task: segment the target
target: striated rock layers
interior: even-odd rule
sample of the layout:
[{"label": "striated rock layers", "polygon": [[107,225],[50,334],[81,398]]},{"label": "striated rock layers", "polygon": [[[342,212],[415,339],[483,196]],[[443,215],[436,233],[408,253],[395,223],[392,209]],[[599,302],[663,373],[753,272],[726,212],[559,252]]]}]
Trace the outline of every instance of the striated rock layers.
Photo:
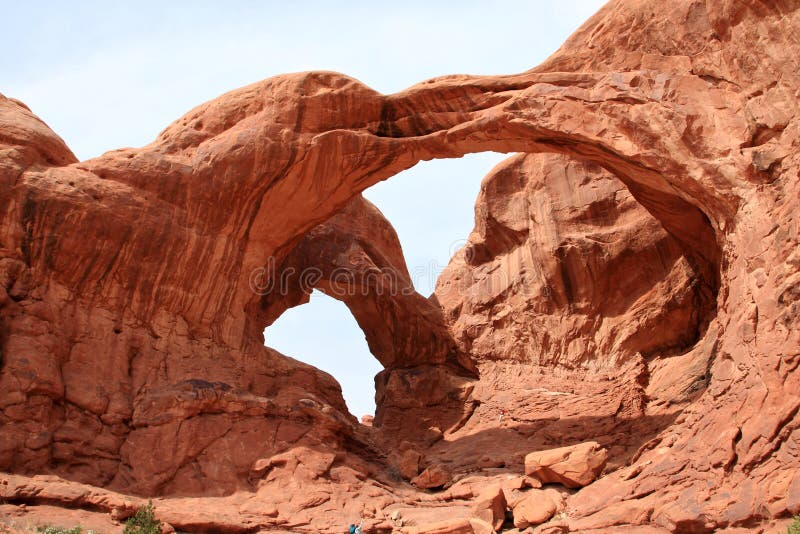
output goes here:
[{"label": "striated rock layers", "polygon": [[[800,6],[794,1],[721,0],[660,2],[617,0],[607,4],[542,65],[516,76],[442,76],[393,95],[382,95],[343,75],[321,72],[278,76],[229,93],[189,112],[142,149],[122,149],[79,163],[58,136],[19,101],[0,96],[0,457],[2,514],[20,503],[81,507],[123,518],[141,498],[155,496],[158,514],[183,530],[336,532],[360,515],[368,531],[482,532],[494,526],[471,515],[486,487],[500,485],[518,526],[540,523],[543,532],[600,531],[704,532],[772,527],[800,511],[800,255],[797,208],[800,197],[800,69]],[[359,192],[423,160],[488,150],[517,153],[487,175],[476,205],[476,228],[427,299],[414,292],[392,227]],[[372,428],[349,415],[333,378],[264,346],[263,330],[288,308],[303,303],[315,287],[347,304],[385,370],[376,378],[378,411]],[[543,481],[523,477],[525,454],[592,441],[609,451],[600,478],[580,490],[535,490]],[[416,489],[403,479],[427,470],[448,474],[431,494]],[[396,463],[399,450],[414,451],[414,469]],[[532,491],[549,492],[545,507]]]}]

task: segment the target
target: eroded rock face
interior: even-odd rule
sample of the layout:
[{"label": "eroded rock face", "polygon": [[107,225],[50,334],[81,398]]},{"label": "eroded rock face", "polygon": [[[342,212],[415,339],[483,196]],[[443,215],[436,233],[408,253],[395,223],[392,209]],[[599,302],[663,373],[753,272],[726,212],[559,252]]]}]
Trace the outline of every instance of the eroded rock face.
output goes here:
[{"label": "eroded rock face", "polygon": [[544,366],[599,370],[618,367],[637,358],[680,353],[695,343],[714,311],[713,280],[704,280],[678,242],[634,199],[619,179],[599,166],[561,156],[528,154],[511,157],[486,176],[476,206],[476,226],[466,247],[459,252],[437,282],[436,297],[444,308],[460,347],[478,361],[511,361]]},{"label": "eroded rock face", "polygon": [[[448,508],[450,531],[476,531],[487,526],[469,515],[476,492],[462,483],[435,494],[420,493],[392,475],[386,461],[402,434],[401,416],[420,419],[404,437],[425,447],[425,462],[477,487],[521,470],[525,453],[592,440],[609,449],[607,474],[569,497],[565,513],[546,526],[574,531],[646,526],[676,532],[774,525],[798,510],[800,353],[797,202],[800,198],[797,59],[800,12],[795,2],[618,0],[609,3],[544,64],[523,74],[500,77],[445,76],[386,97],[339,73],[303,73],[272,78],[229,93],[189,112],[146,147],[116,151],[79,163],[61,140],[21,103],[0,96],[0,459],[2,499],[107,509],[128,506],[122,494],[206,496],[201,511],[191,499],[164,498],[156,506],[175,529],[338,531],[356,516],[371,530],[389,532],[407,522],[422,532]],[[525,153],[503,163],[484,182],[470,245],[455,258],[430,301],[416,294],[386,297],[371,291],[345,299],[387,370],[378,380],[379,413],[374,427],[362,427],[349,415],[333,378],[263,346],[262,330],[284,310],[303,301],[303,290],[266,295],[257,283],[270,266],[342,266],[353,252],[356,286],[370,288],[361,275],[391,267],[408,277],[391,228],[357,194],[423,159],[452,157],[483,150]],[[317,287],[330,290],[331,273],[324,270]]]}]

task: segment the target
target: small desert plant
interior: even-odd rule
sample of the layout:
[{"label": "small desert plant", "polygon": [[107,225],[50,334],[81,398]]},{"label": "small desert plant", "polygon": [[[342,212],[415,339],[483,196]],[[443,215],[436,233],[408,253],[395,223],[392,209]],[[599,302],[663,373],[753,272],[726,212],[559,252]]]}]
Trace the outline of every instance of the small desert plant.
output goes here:
[{"label": "small desert plant", "polygon": [[42,534],[82,534],[82,530],[80,526],[76,526],[72,528],[68,529],[52,526],[44,526],[42,527],[38,527],[36,530]]},{"label": "small desert plant", "polygon": [[162,522],[155,518],[152,501],[149,501],[147,505],[138,509],[134,516],[127,520],[122,534],[161,534]]},{"label": "small desert plant", "polygon": [[793,522],[789,526],[787,532],[787,534],[800,534],[800,516],[795,516]]}]

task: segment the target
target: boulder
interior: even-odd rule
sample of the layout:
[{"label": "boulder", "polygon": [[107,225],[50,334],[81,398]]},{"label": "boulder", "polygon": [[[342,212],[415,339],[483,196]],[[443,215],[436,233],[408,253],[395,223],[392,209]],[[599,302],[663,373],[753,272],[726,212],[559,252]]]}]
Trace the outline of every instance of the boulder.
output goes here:
[{"label": "boulder", "polygon": [[420,463],[422,460],[422,454],[415,449],[407,449],[400,454],[398,459],[397,466],[401,476],[405,479],[410,480],[416,477],[420,472]]},{"label": "boulder", "polygon": [[435,464],[428,467],[417,476],[411,480],[411,483],[421,489],[434,489],[443,487],[450,481],[451,477],[450,471],[440,464]]},{"label": "boulder", "polygon": [[397,450],[393,451],[389,456],[389,462],[405,480],[411,480],[420,474],[422,461],[424,457],[422,453],[416,445],[404,440],[400,444]]},{"label": "boulder", "polygon": [[596,479],[605,467],[608,458],[607,451],[595,442],[587,442],[576,445],[529,453],[525,458],[525,473],[545,483],[559,483],[569,488],[578,488],[588,485]]},{"label": "boulder", "polygon": [[525,528],[543,523],[551,518],[557,511],[557,505],[546,491],[538,490],[531,490],[520,500],[515,505],[513,509],[514,523],[515,527],[520,528]]},{"label": "boulder", "polygon": [[473,506],[473,517],[489,523],[496,531],[500,529],[505,519],[505,514],[507,507],[506,497],[502,488],[500,485],[494,485],[483,490]]},{"label": "boulder", "polygon": [[452,519],[421,526],[417,527],[409,527],[403,530],[403,534],[494,534],[495,531],[490,524],[482,520],[475,518],[469,519],[463,518],[461,519]]}]

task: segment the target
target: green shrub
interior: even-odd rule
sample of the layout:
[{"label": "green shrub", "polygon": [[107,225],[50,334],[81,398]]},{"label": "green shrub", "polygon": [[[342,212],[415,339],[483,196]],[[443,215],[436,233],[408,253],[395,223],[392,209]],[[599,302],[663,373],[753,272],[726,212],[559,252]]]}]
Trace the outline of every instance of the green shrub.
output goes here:
[{"label": "green shrub", "polygon": [[150,501],[146,506],[139,508],[134,516],[127,520],[122,534],[161,534],[162,523],[155,518],[152,502]]},{"label": "green shrub", "polygon": [[793,523],[788,527],[787,534],[800,534],[800,516],[795,516],[794,519]]}]

